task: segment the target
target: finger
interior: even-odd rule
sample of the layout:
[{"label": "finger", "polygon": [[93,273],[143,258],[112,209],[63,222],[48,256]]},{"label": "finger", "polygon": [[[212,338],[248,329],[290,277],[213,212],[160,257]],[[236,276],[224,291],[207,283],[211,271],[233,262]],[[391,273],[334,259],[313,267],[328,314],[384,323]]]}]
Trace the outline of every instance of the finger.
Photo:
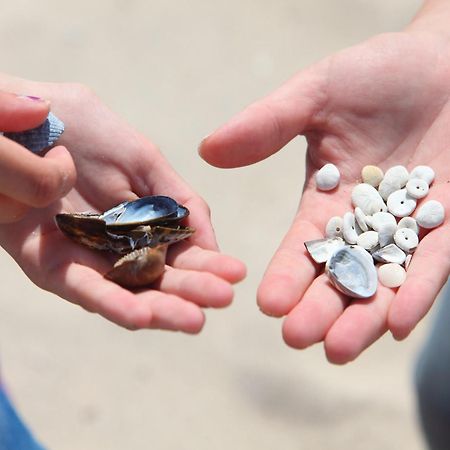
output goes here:
[{"label": "finger", "polygon": [[26,205],[8,197],[0,194],[0,223],[3,224],[13,223],[18,221],[22,219],[27,213],[30,208]]},{"label": "finger", "polygon": [[20,96],[10,93],[0,91],[0,131],[5,132],[13,132],[22,131],[34,128],[38,126],[44,122],[50,110],[50,103],[43,99],[37,97],[27,96]]},{"label": "finger", "polygon": [[300,214],[294,222],[269,264],[258,289],[257,296],[258,305],[263,312],[271,316],[283,316],[289,313],[302,297],[319,272],[319,267],[313,263],[304,246],[305,241],[322,238],[322,233],[311,223],[302,219]]},{"label": "finger", "polygon": [[328,360],[333,363],[338,364],[344,364],[354,360],[367,348],[384,334],[387,330],[387,318],[389,307],[395,294],[393,290],[380,285],[374,298],[358,300],[352,300],[350,304],[329,330],[325,338],[325,349]]},{"label": "finger", "polygon": [[166,294],[156,291],[147,291],[135,294],[106,279],[94,269],[77,263],[62,264],[52,272],[51,285],[53,292],[91,312],[97,313],[114,323],[131,330],[146,328],[158,328],[183,331],[189,333],[196,333],[200,331],[204,322],[204,317],[199,307],[176,296]]},{"label": "finger", "polygon": [[212,307],[221,308],[229,305],[233,298],[233,291],[229,283],[222,279],[210,273],[186,270],[175,269],[168,267],[158,282],[153,285],[152,287],[166,293],[175,295],[203,307]]},{"label": "finger", "polygon": [[[143,164],[130,180],[134,191],[140,196],[150,195],[152,193],[156,193],[170,196],[188,208],[190,212],[188,220],[188,224],[196,229],[196,233],[192,236],[191,241],[203,248],[211,250],[218,250],[218,246],[212,226],[209,208],[205,201],[195,194],[189,186],[174,170],[167,161],[155,147],[148,141],[144,137],[140,137],[141,146],[152,153],[151,164],[150,166]],[[149,158],[143,156],[143,162]]]},{"label": "finger", "polygon": [[36,207],[44,207],[64,195],[73,187],[76,177],[75,167],[69,152],[63,147],[59,146],[52,149],[43,158],[32,153],[16,143],[0,137],[0,193],[29,206]]},{"label": "finger", "polygon": [[294,348],[303,349],[324,340],[327,333],[336,320],[340,317],[348,303],[348,297],[335,289],[331,284],[324,273],[317,278],[313,282],[300,301],[287,316],[283,324],[283,338],[288,345]]},{"label": "finger", "polygon": [[450,271],[450,230],[446,225],[432,231],[421,240],[408,268],[406,280],[399,289],[389,312],[389,328],[396,339],[403,339],[407,337],[421,319],[426,315],[447,279]]},{"label": "finger", "polygon": [[246,274],[246,269],[244,264],[240,261],[230,256],[218,253],[210,250],[206,250],[193,245],[188,242],[182,242],[170,248],[167,257],[167,264],[176,268],[181,269],[203,272],[208,272],[217,276],[231,283],[236,283],[242,280]]},{"label": "finger", "polygon": [[243,166],[257,162],[266,158],[280,149],[296,136],[304,131],[314,114],[322,108],[324,93],[325,78],[323,74],[322,65],[317,65],[298,74],[270,95],[251,105],[201,142],[199,149],[200,156],[214,166],[225,168]]}]

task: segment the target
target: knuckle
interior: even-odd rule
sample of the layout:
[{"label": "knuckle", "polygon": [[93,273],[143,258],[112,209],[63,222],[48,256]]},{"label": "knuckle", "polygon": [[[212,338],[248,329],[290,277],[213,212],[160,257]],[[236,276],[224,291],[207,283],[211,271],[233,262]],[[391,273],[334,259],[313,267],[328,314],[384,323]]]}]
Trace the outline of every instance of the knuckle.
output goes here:
[{"label": "knuckle", "polygon": [[36,207],[44,207],[56,199],[58,193],[60,189],[60,180],[58,176],[45,171],[45,172],[39,175],[34,181],[34,188],[33,201]]}]

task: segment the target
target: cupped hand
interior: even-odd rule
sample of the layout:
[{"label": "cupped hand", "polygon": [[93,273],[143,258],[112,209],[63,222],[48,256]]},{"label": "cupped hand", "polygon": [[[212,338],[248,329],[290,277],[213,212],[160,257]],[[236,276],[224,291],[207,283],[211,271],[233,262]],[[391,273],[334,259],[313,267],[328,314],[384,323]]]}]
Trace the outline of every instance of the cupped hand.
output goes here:
[{"label": "cupped hand", "polygon": [[[450,265],[450,231],[448,226],[450,206],[450,102],[450,46],[446,39],[422,32],[414,34],[405,32],[382,35],[330,57],[300,73],[272,94],[250,106],[202,142],[199,153],[205,160],[219,167],[236,167],[260,161],[277,151],[299,134],[305,135],[308,143],[304,192],[294,222],[269,265],[258,290],[258,302],[261,310],[270,315],[286,317],[283,326],[283,336],[288,345],[301,349],[323,340],[328,359],[335,363],[345,363],[354,359],[388,330],[398,339],[405,338],[428,311],[448,276]],[[304,242],[323,237],[326,223],[334,215],[342,215],[351,208],[350,194],[353,187],[360,179],[361,169],[368,164],[377,165],[384,169],[401,164],[411,169],[417,165],[428,165],[435,169],[436,177],[427,199],[437,199],[445,206],[447,218],[444,224],[428,233],[421,241],[408,270],[406,282],[397,290],[379,286],[375,296],[367,300],[352,300],[333,288],[320,267],[313,263],[304,248]],[[336,164],[341,173],[340,186],[331,193],[316,190],[313,174],[323,165],[330,162]]]},{"label": "cupped hand", "polygon": [[[242,263],[231,257],[219,253],[206,204],[174,171],[154,146],[106,107],[86,87],[69,84],[45,84],[12,79],[5,82],[8,86],[19,85],[21,91],[32,92],[51,101],[53,112],[65,122],[65,132],[59,142],[68,148],[75,164],[78,177],[74,188],[57,202],[30,211],[22,220],[0,226],[0,242],[19,264],[30,279],[39,286],[129,329],[158,328],[196,333],[202,328],[204,321],[203,307],[224,307],[231,302],[233,294],[231,285],[245,277],[245,268]],[[102,277],[112,266],[111,256],[83,247],[69,240],[55,226],[54,215],[61,212],[103,211],[123,201],[154,194],[169,195],[190,209],[187,224],[196,228],[196,233],[188,240],[170,247],[168,253],[166,270],[161,278],[150,288],[133,293]],[[21,148],[23,157],[26,151]]]}]

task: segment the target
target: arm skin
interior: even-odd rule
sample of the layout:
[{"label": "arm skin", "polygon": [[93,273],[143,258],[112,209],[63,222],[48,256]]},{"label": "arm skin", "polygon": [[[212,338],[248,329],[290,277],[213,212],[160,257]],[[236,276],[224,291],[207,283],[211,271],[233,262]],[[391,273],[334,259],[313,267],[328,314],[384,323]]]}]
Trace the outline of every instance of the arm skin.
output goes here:
[{"label": "arm skin", "polygon": [[[241,280],[245,275],[245,268],[242,263],[231,257],[219,253],[210,219],[208,206],[173,170],[155,146],[107,108],[90,90],[82,85],[38,83],[0,75],[0,90],[29,94],[47,99],[51,102],[51,110],[64,121],[66,129],[58,144],[64,145],[52,149],[43,159],[2,137],[0,145],[9,146],[10,164],[6,166],[0,156],[0,176],[8,176],[8,183],[0,184],[0,193],[14,195],[14,179],[26,180],[28,188],[12,199],[26,205],[23,209],[3,220],[0,226],[0,243],[16,261],[31,280],[39,286],[129,329],[156,328],[196,333],[200,331],[204,323],[203,307],[225,307],[231,302],[233,295],[231,284]],[[168,253],[166,271],[152,289],[131,292],[102,277],[112,266],[111,256],[74,244],[55,227],[54,215],[61,212],[103,211],[122,201],[153,194],[169,195],[190,209],[188,224],[198,229],[191,238],[170,248]],[[35,169],[30,180],[30,166],[42,164],[48,160],[63,176],[52,176],[52,170],[42,171]],[[46,117],[49,107],[47,103],[42,120]]]},{"label": "arm skin", "polygon": [[[450,267],[450,127],[450,45],[448,27],[450,20],[450,1],[431,1],[426,3],[406,31],[380,35],[331,56],[299,73],[273,93],[251,105],[203,141],[200,146],[200,156],[217,167],[236,167],[254,163],[270,156],[300,133],[307,138],[306,180],[298,211],[291,227],[269,265],[258,290],[258,303],[264,313],[278,317],[286,316],[283,325],[283,338],[288,345],[301,349],[323,341],[328,360],[337,364],[348,363],[389,330],[397,340],[405,338],[428,311],[448,276]],[[368,300],[353,301],[331,287],[322,270],[312,263],[304,248],[304,241],[323,237],[326,222],[333,215],[342,215],[351,208],[350,193],[363,165],[375,164],[385,170],[394,165],[403,164],[410,169],[417,165],[429,165],[435,169],[437,175],[427,200],[438,199],[446,209],[446,222],[423,238],[412,260],[406,282],[397,290],[380,286],[375,296]],[[326,193],[317,191],[312,177],[315,171],[328,162],[336,164],[341,170],[341,182],[337,191]]]}]

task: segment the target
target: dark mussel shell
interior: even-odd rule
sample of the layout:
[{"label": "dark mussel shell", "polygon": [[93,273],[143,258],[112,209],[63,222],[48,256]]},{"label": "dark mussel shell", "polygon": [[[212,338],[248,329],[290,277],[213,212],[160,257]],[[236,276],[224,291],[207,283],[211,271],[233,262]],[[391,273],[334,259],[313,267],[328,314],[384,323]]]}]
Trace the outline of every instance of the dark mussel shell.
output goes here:
[{"label": "dark mussel shell", "polygon": [[105,222],[108,229],[115,228],[132,228],[141,225],[148,225],[158,223],[162,223],[178,221],[187,216],[190,212],[184,206],[180,205],[170,197],[157,195],[144,197],[137,200],[128,202],[124,202],[114,207],[100,215],[99,218]]}]

